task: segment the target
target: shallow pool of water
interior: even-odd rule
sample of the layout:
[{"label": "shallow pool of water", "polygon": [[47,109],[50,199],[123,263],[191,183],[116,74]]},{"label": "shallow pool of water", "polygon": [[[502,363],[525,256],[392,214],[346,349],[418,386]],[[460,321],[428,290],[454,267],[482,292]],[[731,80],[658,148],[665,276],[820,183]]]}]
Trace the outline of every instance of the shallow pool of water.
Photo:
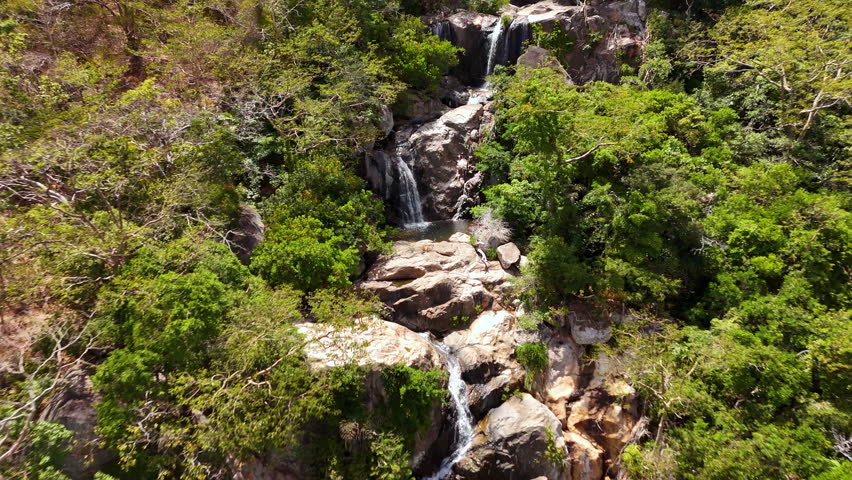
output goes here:
[{"label": "shallow pool of water", "polygon": [[393,240],[417,241],[426,239],[436,241],[447,241],[449,237],[458,232],[467,233],[468,231],[469,220],[450,220],[448,221],[425,222],[414,224],[410,224],[399,228],[399,233],[393,237]]}]

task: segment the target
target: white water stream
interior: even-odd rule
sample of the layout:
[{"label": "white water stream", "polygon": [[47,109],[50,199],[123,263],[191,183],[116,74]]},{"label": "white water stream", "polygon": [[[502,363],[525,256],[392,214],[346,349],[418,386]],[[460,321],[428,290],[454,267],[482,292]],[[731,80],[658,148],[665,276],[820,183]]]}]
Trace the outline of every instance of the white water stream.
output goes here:
[{"label": "white water stream", "polygon": [[495,26],[488,38],[489,46],[486,75],[492,74],[495,66],[497,53],[498,53],[498,47],[502,32],[502,19],[498,18]]},{"label": "white water stream", "polygon": [[423,223],[424,221],[420,196],[416,181],[412,171],[401,155],[397,155],[396,159],[399,173],[399,188],[400,204],[403,222],[407,225]]},{"label": "white water stream", "polygon": [[[497,62],[497,57],[499,53],[499,47],[501,38],[505,37],[502,32],[503,24],[502,19],[499,17],[494,28],[487,38],[488,46],[488,52],[486,69],[485,73],[486,77],[492,74]],[[484,104],[491,98],[492,92],[487,78],[482,85],[469,91],[468,105],[475,104]]]},{"label": "white water stream", "polygon": [[447,361],[447,368],[449,373],[448,386],[452,405],[456,412],[455,421],[456,438],[451,454],[443,460],[437,472],[422,480],[445,480],[450,474],[454,465],[464,457],[472,445],[474,436],[473,427],[474,423],[472,414],[469,407],[467,386],[462,378],[462,372],[458,360],[446,345],[436,340],[427,332],[421,335],[442,352]]}]

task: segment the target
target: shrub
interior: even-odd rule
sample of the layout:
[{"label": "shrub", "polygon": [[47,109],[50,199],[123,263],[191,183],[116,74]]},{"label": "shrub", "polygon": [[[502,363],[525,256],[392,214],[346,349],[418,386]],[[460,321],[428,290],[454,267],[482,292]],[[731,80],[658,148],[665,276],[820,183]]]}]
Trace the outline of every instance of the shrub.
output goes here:
[{"label": "shrub", "polygon": [[492,15],[497,13],[500,9],[509,4],[509,0],[467,0],[466,9],[478,12]]},{"label": "shrub", "polygon": [[416,17],[404,17],[396,27],[390,41],[390,46],[394,51],[391,60],[400,78],[414,88],[430,91],[436,88],[442,75],[446,73],[458,63],[458,49],[449,42],[440,40],[435,36],[427,32],[421,20]]},{"label": "shrub", "polygon": [[506,242],[511,238],[511,231],[506,222],[496,216],[493,210],[486,208],[478,212],[479,217],[471,230],[476,239],[479,244],[484,246],[488,250],[493,249]]},{"label": "shrub", "polygon": [[323,227],[320,221],[309,217],[297,217],[270,230],[252,255],[251,268],[273,286],[287,284],[304,291],[312,291],[322,287],[346,287],[359,261],[358,252],[353,248],[341,248],[344,239],[327,228]]},{"label": "shrub", "polygon": [[382,380],[387,394],[389,415],[388,419],[398,431],[412,433],[428,426],[430,421],[430,411],[435,401],[443,399],[447,392],[443,385],[445,378],[445,372],[438,368],[426,371],[419,370],[402,364],[397,364],[386,368],[382,372]]},{"label": "shrub", "polygon": [[522,345],[515,347],[515,355],[520,364],[526,369],[525,386],[527,390],[531,389],[533,380],[546,369],[549,362],[546,345],[539,342],[529,342]]},{"label": "shrub", "polygon": [[379,480],[413,480],[413,475],[408,463],[408,452],[405,446],[403,437],[390,433],[382,433],[371,443],[371,451],[373,458],[371,472],[371,478]]}]

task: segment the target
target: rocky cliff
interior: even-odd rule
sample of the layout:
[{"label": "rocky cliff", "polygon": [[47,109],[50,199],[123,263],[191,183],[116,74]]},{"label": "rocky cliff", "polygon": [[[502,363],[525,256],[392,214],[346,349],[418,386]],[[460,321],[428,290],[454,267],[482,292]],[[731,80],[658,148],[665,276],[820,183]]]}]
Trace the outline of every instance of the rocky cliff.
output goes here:
[{"label": "rocky cliff", "polygon": [[[588,353],[588,345],[608,341],[613,321],[623,321],[623,316],[598,310],[581,303],[572,306],[571,313],[560,318],[561,327],[542,326],[528,331],[519,326],[518,317],[524,313],[512,301],[513,263],[506,269],[497,261],[483,262],[469,242],[469,236],[457,233],[448,241],[396,242],[393,253],[380,258],[367,272],[367,278],[358,286],[375,294],[387,303],[396,329],[436,332],[460,365],[470,408],[475,422],[473,445],[453,468],[449,479],[476,479],[544,478],[551,479],[597,480],[618,475],[618,459],[623,448],[642,429],[632,388],[608,381],[608,358]],[[516,357],[515,346],[537,341],[547,346],[548,366],[523,394],[525,370]],[[389,341],[378,331],[366,341],[372,351],[380,351],[390,343],[407,352],[419,351],[403,341]],[[410,353],[406,363],[419,366],[421,355]],[[446,411],[442,418],[451,419],[454,412]]]}]

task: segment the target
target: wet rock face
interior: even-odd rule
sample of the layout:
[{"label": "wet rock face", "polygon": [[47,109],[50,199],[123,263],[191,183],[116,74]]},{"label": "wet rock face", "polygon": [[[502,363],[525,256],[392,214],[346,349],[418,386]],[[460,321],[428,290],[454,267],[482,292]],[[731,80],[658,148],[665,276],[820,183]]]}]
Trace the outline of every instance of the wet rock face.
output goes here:
[{"label": "wet rock face", "polygon": [[465,183],[476,174],[473,164],[473,150],[480,137],[480,128],[484,109],[482,105],[466,105],[449,111],[436,120],[425,124],[416,130],[409,139],[415,161],[415,175],[419,177],[422,188],[421,192],[426,218],[443,219],[450,219],[454,217],[458,200],[464,191]]},{"label": "wet rock face", "polygon": [[[524,259],[520,252],[504,251],[503,260],[512,266],[508,272],[498,261],[484,262],[469,242],[471,236],[458,232],[448,241],[396,242],[393,253],[379,258],[358,286],[376,294],[389,306],[400,333],[381,333],[384,339],[369,340],[371,353],[380,363],[404,362],[425,367],[431,363],[429,351],[420,352],[418,345],[426,340],[407,329],[444,333],[443,342],[459,362],[462,378],[468,387],[468,404],[477,423],[474,445],[454,468],[453,479],[535,478],[585,480],[599,480],[617,474],[619,454],[641,429],[633,390],[610,379],[611,362],[605,355],[589,358],[585,344],[608,341],[611,322],[628,321],[629,315],[610,312],[578,299],[569,305],[569,313],[562,318],[562,328],[548,326],[531,331],[520,329],[513,307],[503,305],[515,265]],[[548,368],[534,380],[530,393],[518,394],[524,387],[525,370],[515,357],[515,347],[532,341],[547,345]],[[435,420],[445,426],[428,434],[433,446],[420,452],[423,459],[442,442],[438,438],[452,437],[452,419]],[[564,451],[564,466],[543,454]],[[418,471],[431,474],[427,467]]]},{"label": "wet rock face", "polygon": [[[400,160],[411,166],[419,191],[425,219],[430,221],[460,218],[476,201],[482,176],[474,167],[474,152],[484,130],[490,127],[493,118],[491,105],[462,105],[453,109],[446,108],[435,119],[422,124],[409,120],[397,127],[379,148],[368,153],[364,156],[363,174],[374,191],[379,192],[392,205],[397,206],[402,187],[399,168]],[[391,221],[399,220],[400,215],[391,213]]]},{"label": "wet rock face", "polygon": [[514,347],[524,342],[526,336],[516,330],[516,317],[507,311],[501,310],[484,312],[472,322],[467,329],[454,332],[444,337],[444,343],[453,350],[459,361],[465,382],[470,386],[469,399],[471,410],[475,418],[481,418],[485,413],[501,404],[504,398],[522,386],[524,370],[513,357]]},{"label": "wet rock face", "polygon": [[460,58],[459,64],[450,73],[467,85],[477,86],[483,83],[485,79],[485,72],[488,60],[488,36],[496,27],[501,17],[473,12],[463,11],[450,16],[448,20],[451,32],[451,40],[455,46],[463,48],[464,51]]},{"label": "wet rock face", "polygon": [[[496,48],[496,63],[502,65],[514,65],[523,52],[524,42],[532,37],[532,25],[538,25],[545,33],[561,30],[563,38],[574,46],[560,59],[567,67],[567,73],[574,82],[580,84],[598,80],[613,82],[619,79],[619,63],[639,58],[643,47],[647,10],[644,0],[607,1],[591,0],[581,5],[577,2],[548,0],[537,2],[519,0],[501,10],[498,16],[483,15],[470,12],[459,12],[445,20],[441,31],[450,31],[444,37],[466,50],[452,74],[469,86],[478,86],[484,82],[489,48],[489,35],[497,28],[502,28],[501,36]],[[506,26],[500,25],[502,15],[512,17],[512,22]]]}]

